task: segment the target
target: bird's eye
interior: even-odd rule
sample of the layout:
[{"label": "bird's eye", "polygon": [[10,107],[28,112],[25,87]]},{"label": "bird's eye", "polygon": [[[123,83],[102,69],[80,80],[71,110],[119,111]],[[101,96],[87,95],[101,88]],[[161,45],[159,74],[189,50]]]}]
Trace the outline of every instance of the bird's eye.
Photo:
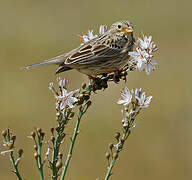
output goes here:
[{"label": "bird's eye", "polygon": [[118,25],[118,29],[121,29],[121,25]]}]

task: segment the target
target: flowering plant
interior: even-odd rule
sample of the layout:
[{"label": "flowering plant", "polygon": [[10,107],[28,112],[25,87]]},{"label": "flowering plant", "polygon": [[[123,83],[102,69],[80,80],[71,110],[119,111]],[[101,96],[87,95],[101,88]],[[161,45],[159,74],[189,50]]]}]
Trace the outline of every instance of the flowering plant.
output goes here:
[{"label": "flowering plant", "polygon": [[[50,128],[51,137],[45,141],[45,134],[41,128],[35,128],[35,130],[31,132],[29,138],[33,140],[34,144],[34,156],[40,175],[40,179],[44,180],[44,165],[47,164],[51,172],[51,178],[54,180],[64,180],[70,163],[77,136],[78,136],[80,123],[84,114],[85,114],[92,103],[90,99],[93,92],[108,88],[108,83],[112,81],[116,82],[116,83],[122,80],[126,81],[127,74],[132,71],[138,70],[141,71],[145,70],[146,74],[149,75],[151,71],[156,69],[157,64],[153,59],[153,53],[158,50],[157,45],[152,40],[152,36],[141,35],[136,41],[136,47],[135,51],[129,52],[129,56],[133,58],[128,61],[127,65],[114,74],[106,74],[102,76],[90,81],[88,85],[84,83],[81,88],[72,91],[68,91],[68,80],[57,77],[58,91],[55,87],[53,83],[49,83],[49,88],[53,94],[56,100],[56,117],[57,121],[56,128]],[[135,120],[137,116],[144,108],[148,108],[152,100],[152,96],[147,96],[142,88],[129,90],[126,86],[120,93],[121,97],[116,103],[123,106],[122,115],[123,113],[122,126],[122,132],[117,132],[115,136],[116,142],[109,144],[109,149],[106,154],[107,162],[107,172],[104,179],[107,180],[111,177],[113,168],[117,159],[125,144],[125,142],[137,124]],[[23,180],[18,167],[23,156],[23,149],[18,149],[17,154],[17,158],[15,158],[15,146],[16,136],[8,129],[3,131],[2,131],[4,151],[1,152],[1,155],[9,154],[13,167],[13,171],[19,180]],[[75,126],[67,156],[64,159],[63,154],[62,146],[66,138],[65,127],[69,125],[70,120],[74,119],[75,115],[75,108],[79,109],[76,115],[77,118]],[[94,35],[92,30],[88,30],[87,33],[81,36],[82,43],[85,43],[97,37],[99,35]],[[108,29],[106,25],[101,25],[99,31],[100,35],[104,34]],[[45,148],[45,144],[47,149],[43,157],[42,149]]]}]

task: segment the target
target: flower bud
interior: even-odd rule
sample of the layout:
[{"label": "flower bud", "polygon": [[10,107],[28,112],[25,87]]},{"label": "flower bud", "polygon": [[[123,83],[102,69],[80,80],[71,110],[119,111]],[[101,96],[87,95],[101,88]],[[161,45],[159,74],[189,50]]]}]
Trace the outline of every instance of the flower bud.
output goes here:
[{"label": "flower bud", "polygon": [[110,150],[111,149],[112,150],[114,146],[111,142],[109,145]]},{"label": "flower bud", "polygon": [[54,143],[55,141],[55,137],[53,136],[51,136],[51,142]]},{"label": "flower bud", "polygon": [[37,128],[36,130],[39,134],[40,133],[42,132],[41,128]]},{"label": "flower bud", "polygon": [[86,83],[83,83],[82,85],[82,89],[85,89],[86,87]]},{"label": "flower bud", "polygon": [[69,114],[69,118],[73,118],[75,114],[76,113],[72,112]]},{"label": "flower bud", "polygon": [[36,151],[37,151],[38,148],[37,145],[34,145],[35,152]]},{"label": "flower bud", "polygon": [[33,130],[30,135],[34,138],[35,138],[36,134]]},{"label": "flower bud", "polygon": [[126,107],[124,109],[127,113],[129,109]]},{"label": "flower bud", "polygon": [[2,136],[5,137],[7,136],[7,130],[3,130],[1,133]]},{"label": "flower bud", "polygon": [[105,156],[108,160],[110,157],[110,153],[108,152],[106,152]]},{"label": "flower bud", "polygon": [[43,141],[45,134],[44,132],[40,132],[42,133],[40,134],[42,138]]},{"label": "flower bud", "polygon": [[118,131],[115,135],[115,137],[118,141],[119,140],[120,134]]},{"label": "flower bud", "polygon": [[59,127],[55,127],[55,129],[58,133],[59,131]]},{"label": "flower bud", "polygon": [[65,133],[62,133],[61,136],[62,140],[66,135]]},{"label": "flower bud", "polygon": [[36,159],[40,156],[39,155],[36,151],[34,154],[35,159]]},{"label": "flower bud", "polygon": [[11,140],[14,142],[16,140],[16,136],[14,135],[15,136],[11,136]]},{"label": "flower bud", "polygon": [[21,157],[22,156],[24,151],[22,150],[24,149],[19,149],[18,152],[18,156]]},{"label": "flower bud", "polygon": [[54,129],[53,126],[50,130],[53,135],[54,133]]},{"label": "flower bud", "polygon": [[7,145],[7,146],[9,150],[13,148],[14,145],[13,142],[9,142]]},{"label": "flower bud", "polygon": [[56,168],[60,169],[63,165],[61,161],[62,160],[58,160],[56,164]]},{"label": "flower bud", "polygon": [[89,100],[87,103],[87,108],[92,104],[91,100],[90,102]]},{"label": "flower bud", "polygon": [[59,154],[58,154],[61,160],[63,157],[63,155],[60,151]]}]

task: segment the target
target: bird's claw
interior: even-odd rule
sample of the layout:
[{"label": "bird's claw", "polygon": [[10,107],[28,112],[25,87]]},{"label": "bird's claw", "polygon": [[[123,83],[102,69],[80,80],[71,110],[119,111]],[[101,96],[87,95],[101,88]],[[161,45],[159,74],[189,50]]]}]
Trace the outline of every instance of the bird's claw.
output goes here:
[{"label": "bird's claw", "polygon": [[120,71],[118,70],[119,71],[115,71],[113,75],[113,81],[118,84],[120,80]]},{"label": "bird's claw", "polygon": [[93,82],[92,86],[92,90],[95,94],[96,92],[96,90],[101,90],[101,89],[105,90],[108,86],[107,81],[108,81],[107,76],[103,76],[100,78],[89,76],[89,79],[92,80],[92,84]]}]

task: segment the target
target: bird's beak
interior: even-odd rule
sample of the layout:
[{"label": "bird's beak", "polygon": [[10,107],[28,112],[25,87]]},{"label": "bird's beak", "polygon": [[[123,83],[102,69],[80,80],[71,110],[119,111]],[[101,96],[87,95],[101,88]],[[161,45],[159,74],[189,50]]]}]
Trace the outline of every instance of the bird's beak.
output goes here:
[{"label": "bird's beak", "polygon": [[125,29],[125,31],[128,35],[129,34],[133,32],[133,28],[129,27]]}]

